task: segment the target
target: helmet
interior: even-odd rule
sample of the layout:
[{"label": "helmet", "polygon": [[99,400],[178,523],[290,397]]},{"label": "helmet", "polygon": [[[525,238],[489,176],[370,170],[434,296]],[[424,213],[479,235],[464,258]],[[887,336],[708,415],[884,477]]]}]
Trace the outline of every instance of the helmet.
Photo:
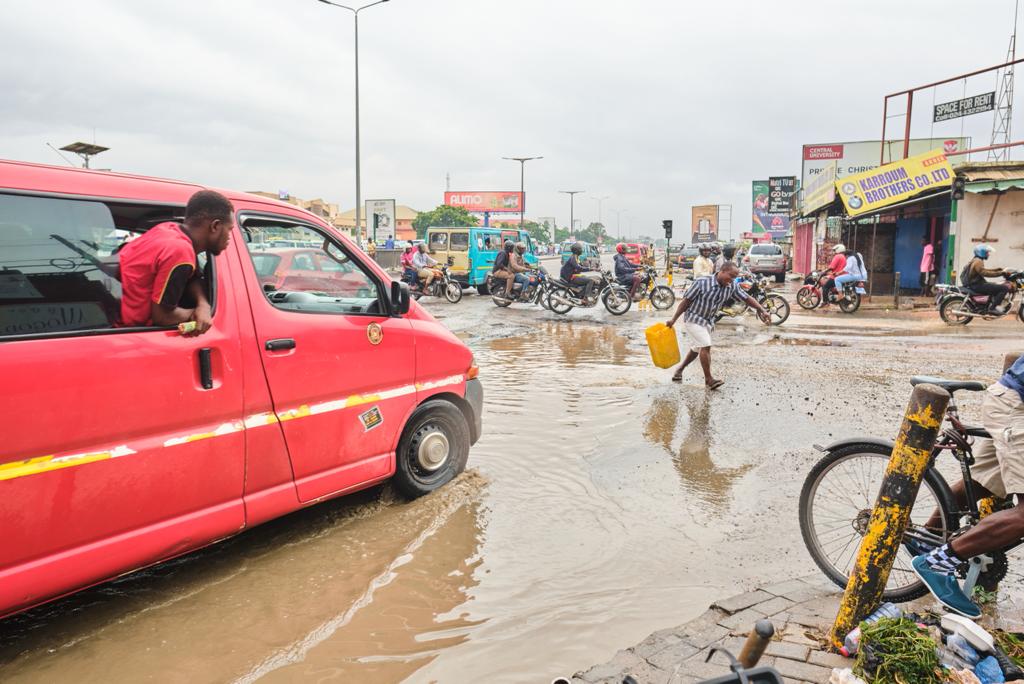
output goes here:
[{"label": "helmet", "polygon": [[571,249],[572,254],[579,256],[583,253],[583,249],[580,243],[577,242],[572,244]]},{"label": "helmet", "polygon": [[617,253],[622,254],[624,253],[625,249],[625,245],[622,243],[618,243],[615,248]]},{"label": "helmet", "polygon": [[844,254],[846,251],[846,246],[841,243],[837,243],[832,250],[834,254]]},{"label": "helmet", "polygon": [[981,259],[986,259],[990,256],[995,252],[994,248],[987,244],[981,244],[976,246],[973,251],[975,256]]},{"label": "helmet", "polygon": [[699,243],[701,244],[697,245],[699,251],[702,252],[706,251],[710,251],[711,247],[706,243]]},{"label": "helmet", "polygon": [[504,251],[508,252],[512,252],[512,251],[514,247],[514,243],[510,240],[505,240],[503,243],[503,247]]},{"label": "helmet", "polygon": [[517,253],[521,254],[525,253],[526,249],[525,243],[520,241],[515,244],[515,249]]}]

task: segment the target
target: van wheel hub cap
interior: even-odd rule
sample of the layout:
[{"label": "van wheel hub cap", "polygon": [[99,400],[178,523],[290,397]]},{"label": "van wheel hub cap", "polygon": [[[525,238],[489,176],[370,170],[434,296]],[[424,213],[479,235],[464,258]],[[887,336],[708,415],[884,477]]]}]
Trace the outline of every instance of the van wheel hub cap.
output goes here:
[{"label": "van wheel hub cap", "polygon": [[441,431],[433,431],[421,438],[416,455],[419,466],[426,471],[435,471],[442,467],[447,460],[450,450],[449,440]]}]

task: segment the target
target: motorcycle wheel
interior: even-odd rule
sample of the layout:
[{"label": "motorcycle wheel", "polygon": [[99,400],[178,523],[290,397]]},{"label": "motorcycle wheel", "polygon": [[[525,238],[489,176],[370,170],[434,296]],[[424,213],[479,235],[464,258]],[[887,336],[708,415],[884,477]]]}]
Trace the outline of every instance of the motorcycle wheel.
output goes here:
[{"label": "motorcycle wheel", "polygon": [[411,289],[410,292],[411,297],[416,301],[419,301],[422,296],[423,296],[423,292],[418,289],[414,289],[416,290]]},{"label": "motorcycle wheel", "polygon": [[764,308],[768,311],[772,325],[781,325],[787,320],[790,314],[790,306],[787,300],[783,296],[776,294],[771,294],[766,297],[764,304]]},{"label": "motorcycle wheel", "polygon": [[542,289],[538,293],[535,302],[540,304],[542,308],[550,310],[550,304],[548,298],[549,291]]},{"label": "motorcycle wheel", "polygon": [[503,294],[491,293],[493,303],[497,306],[502,308],[509,307],[513,300],[510,298],[505,298]]},{"label": "motorcycle wheel", "polygon": [[554,297],[565,297],[569,294],[562,288],[554,288],[546,294],[547,303],[546,308],[557,314],[562,315],[567,314],[574,306],[566,302],[564,303],[555,300]]},{"label": "motorcycle wheel", "polygon": [[447,300],[451,303],[457,303],[461,300],[463,295],[461,286],[456,282],[447,282],[445,286],[444,295]]},{"label": "motorcycle wheel", "polygon": [[965,297],[959,296],[952,296],[944,300],[940,306],[939,311],[941,319],[946,323],[953,326],[966,325],[971,322],[973,316],[965,314],[961,312],[966,303]]},{"label": "motorcycle wheel", "polygon": [[839,307],[842,312],[849,314],[851,314],[858,310],[861,303],[861,295],[858,293],[854,293],[853,297],[846,297],[841,301],[839,303]]},{"label": "motorcycle wheel", "polygon": [[483,283],[478,284],[476,287],[477,294],[481,296],[486,296],[490,294],[490,285],[491,287],[490,277],[488,276],[487,280]]},{"label": "motorcycle wheel", "polygon": [[656,286],[650,293],[649,297],[652,305],[658,310],[665,310],[670,308],[675,302],[675,294],[669,287],[663,286]]},{"label": "motorcycle wheel", "polygon": [[1023,324],[1024,322],[1024,302],[1022,302],[1018,309],[1018,318]]},{"label": "motorcycle wheel", "polygon": [[803,285],[798,291],[796,296],[798,304],[804,309],[811,310],[817,307],[821,301],[820,295],[816,289],[809,285]]},{"label": "motorcycle wheel", "polygon": [[614,315],[622,315],[630,309],[632,301],[627,290],[620,287],[611,287],[602,292],[602,300],[606,309]]}]

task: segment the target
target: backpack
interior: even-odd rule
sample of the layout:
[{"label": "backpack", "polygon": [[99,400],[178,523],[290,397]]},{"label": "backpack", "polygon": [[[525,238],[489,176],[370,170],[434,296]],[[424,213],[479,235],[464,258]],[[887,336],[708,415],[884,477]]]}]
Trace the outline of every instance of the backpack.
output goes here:
[{"label": "backpack", "polygon": [[970,287],[972,283],[970,275],[971,273],[971,266],[975,259],[971,259],[963,268],[960,274],[960,284],[966,287]]},{"label": "backpack", "polygon": [[492,271],[504,270],[508,268],[509,261],[509,257],[508,253],[503,249],[495,258],[494,265]]}]

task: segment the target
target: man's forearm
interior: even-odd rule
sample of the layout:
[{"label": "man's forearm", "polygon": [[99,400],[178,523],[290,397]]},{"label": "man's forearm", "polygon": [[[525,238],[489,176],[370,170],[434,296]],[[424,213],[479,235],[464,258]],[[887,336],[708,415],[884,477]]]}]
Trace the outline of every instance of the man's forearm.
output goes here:
[{"label": "man's forearm", "polygon": [[683,299],[677,308],[676,312],[670,321],[670,326],[674,324],[685,312],[690,306],[691,300],[687,299]]},{"label": "man's forearm", "polygon": [[198,278],[192,281],[189,285],[190,293],[197,305],[197,308],[211,308],[210,303],[206,296],[205,288],[202,280]]}]

